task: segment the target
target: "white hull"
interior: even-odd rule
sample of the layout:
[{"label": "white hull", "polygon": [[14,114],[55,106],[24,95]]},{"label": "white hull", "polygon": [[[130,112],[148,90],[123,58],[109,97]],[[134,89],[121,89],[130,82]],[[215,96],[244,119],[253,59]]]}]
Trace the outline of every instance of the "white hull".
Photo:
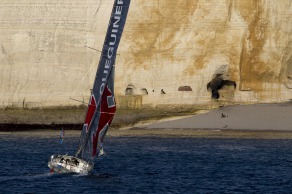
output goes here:
[{"label": "white hull", "polygon": [[93,164],[91,164],[83,160],[72,156],[64,155],[52,155],[48,163],[48,167],[53,171],[59,173],[71,173],[88,174],[93,168]]}]

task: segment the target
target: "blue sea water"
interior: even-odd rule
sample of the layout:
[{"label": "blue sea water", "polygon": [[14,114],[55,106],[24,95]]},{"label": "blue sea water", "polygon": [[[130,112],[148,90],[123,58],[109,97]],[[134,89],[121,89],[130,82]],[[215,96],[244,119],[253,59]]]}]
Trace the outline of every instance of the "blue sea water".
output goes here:
[{"label": "blue sea water", "polygon": [[182,138],[140,137],[107,137],[105,145],[106,157],[96,160],[96,164],[92,175],[56,174],[49,173],[47,163],[51,154],[75,153],[79,137],[78,135],[66,138],[61,146],[57,137],[38,135],[34,136],[22,135],[23,133],[16,132],[12,133],[0,133],[0,193],[292,193],[292,140],[245,139]]}]

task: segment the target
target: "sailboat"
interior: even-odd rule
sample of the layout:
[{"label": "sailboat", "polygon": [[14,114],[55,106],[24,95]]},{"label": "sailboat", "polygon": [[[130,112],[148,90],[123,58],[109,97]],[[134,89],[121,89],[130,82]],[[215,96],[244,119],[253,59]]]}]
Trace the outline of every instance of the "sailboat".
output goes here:
[{"label": "sailboat", "polygon": [[110,20],[101,55],[88,106],[86,117],[80,137],[78,148],[75,156],[63,155],[57,155],[55,154],[51,156],[48,162],[48,166],[53,172],[64,173],[78,173],[87,174],[92,171],[94,164],[93,159],[104,154],[103,147],[103,142],[108,129],[113,119],[116,109],[116,104],[114,96],[114,82],[115,62],[117,50],[125,24],[130,4],[130,0],[115,0],[112,11]]}]

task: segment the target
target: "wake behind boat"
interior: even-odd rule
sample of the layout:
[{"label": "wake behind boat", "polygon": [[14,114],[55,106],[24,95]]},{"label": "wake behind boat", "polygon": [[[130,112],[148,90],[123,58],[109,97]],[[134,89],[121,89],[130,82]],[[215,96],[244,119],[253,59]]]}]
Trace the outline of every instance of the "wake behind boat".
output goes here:
[{"label": "wake behind boat", "polygon": [[87,174],[93,169],[94,165],[93,159],[97,156],[103,155],[103,140],[116,112],[116,104],[114,96],[114,74],[115,70],[114,63],[115,65],[116,54],[125,23],[130,3],[130,0],[115,0],[113,7],[110,21],[104,43],[96,75],[94,82],[85,120],[79,142],[78,149],[75,156],[61,155],[52,155],[48,162],[48,166],[52,171],[60,173],[78,173]]}]

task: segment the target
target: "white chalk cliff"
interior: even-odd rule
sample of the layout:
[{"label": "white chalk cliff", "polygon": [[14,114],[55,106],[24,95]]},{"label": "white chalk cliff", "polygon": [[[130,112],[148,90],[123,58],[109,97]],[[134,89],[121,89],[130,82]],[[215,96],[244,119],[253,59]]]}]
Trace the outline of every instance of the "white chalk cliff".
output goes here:
[{"label": "white chalk cliff", "polygon": [[[219,92],[220,96],[219,101],[230,103],[274,102],[287,101],[292,99],[292,0],[241,0],[132,0],[127,21],[118,52],[116,63],[115,93],[119,104],[127,103],[126,98],[138,99],[136,106],[147,104],[207,104],[212,102],[211,92],[207,90],[207,85],[212,79],[215,74],[222,74],[224,79],[232,80],[237,83],[236,89],[230,86],[223,87]],[[2,0],[0,6],[0,106],[34,107],[79,105],[81,100],[87,103],[98,63],[102,46],[104,39],[112,7],[113,0]],[[193,91],[177,91],[182,86],[189,86]]]}]

